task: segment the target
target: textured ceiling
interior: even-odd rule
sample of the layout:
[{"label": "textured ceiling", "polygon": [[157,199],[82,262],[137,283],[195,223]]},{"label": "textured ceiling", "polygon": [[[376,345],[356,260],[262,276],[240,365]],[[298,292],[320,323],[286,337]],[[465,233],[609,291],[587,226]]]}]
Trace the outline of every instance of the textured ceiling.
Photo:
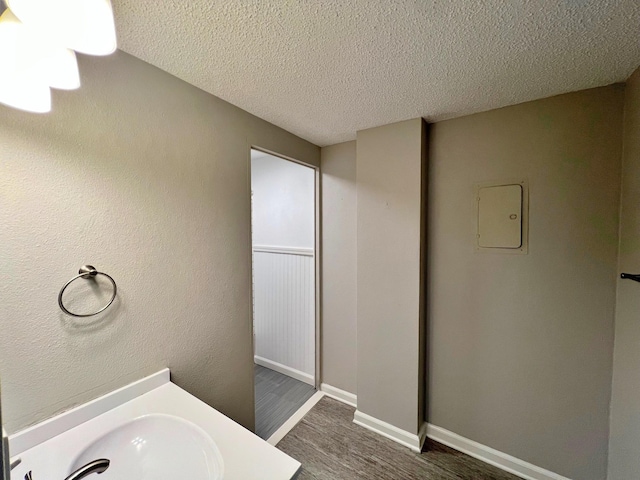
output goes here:
[{"label": "textured ceiling", "polygon": [[580,89],[624,81],[640,63],[640,1],[636,0],[317,0],[154,0],[113,0],[120,48],[253,114],[322,146],[356,138],[355,131],[420,116],[435,121]]}]

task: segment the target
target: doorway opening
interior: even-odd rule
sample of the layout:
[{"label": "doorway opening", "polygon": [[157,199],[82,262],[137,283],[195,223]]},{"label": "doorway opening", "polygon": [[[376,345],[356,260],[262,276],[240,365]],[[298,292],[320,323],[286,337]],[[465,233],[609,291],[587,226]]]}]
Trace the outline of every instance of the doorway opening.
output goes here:
[{"label": "doorway opening", "polygon": [[256,434],[267,441],[315,392],[318,383],[317,310],[317,169],[258,150],[251,149],[252,278],[253,284],[253,328]]}]

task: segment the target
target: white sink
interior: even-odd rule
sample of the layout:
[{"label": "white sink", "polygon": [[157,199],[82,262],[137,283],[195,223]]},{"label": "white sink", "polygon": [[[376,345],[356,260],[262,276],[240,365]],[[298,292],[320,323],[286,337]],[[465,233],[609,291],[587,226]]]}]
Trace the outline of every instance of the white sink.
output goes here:
[{"label": "white sink", "polygon": [[191,422],[174,416],[161,414],[149,414],[135,419],[101,436],[81,452],[71,465],[70,473],[92,461],[104,458],[110,460],[110,466],[103,474],[88,477],[102,480],[174,480],[178,479],[201,480],[223,480],[223,462],[222,457],[215,443],[206,432]]},{"label": "white sink", "polygon": [[102,474],[90,473],[85,480],[292,480],[300,469],[301,464],[240,425],[171,382],[169,369],[164,370],[12,435],[9,439],[12,455],[23,460],[11,473],[11,480],[23,480],[30,471],[35,480],[62,480],[81,467],[97,460],[109,459],[110,465]]}]

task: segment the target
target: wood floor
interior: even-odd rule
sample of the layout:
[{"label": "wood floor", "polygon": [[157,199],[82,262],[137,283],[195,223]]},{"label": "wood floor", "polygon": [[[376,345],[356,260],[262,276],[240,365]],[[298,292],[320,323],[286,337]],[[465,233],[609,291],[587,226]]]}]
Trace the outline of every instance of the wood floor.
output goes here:
[{"label": "wood floor", "polygon": [[259,365],[255,365],[255,376],[256,434],[266,440],[308,400],[315,392],[314,387],[302,382]]},{"label": "wood floor", "polygon": [[356,425],[352,422],[355,409],[325,396],[276,447],[302,463],[302,469],[296,480],[350,480],[355,479],[378,480],[516,480],[520,478],[442,445],[428,440],[423,453],[418,454],[385,438]]}]

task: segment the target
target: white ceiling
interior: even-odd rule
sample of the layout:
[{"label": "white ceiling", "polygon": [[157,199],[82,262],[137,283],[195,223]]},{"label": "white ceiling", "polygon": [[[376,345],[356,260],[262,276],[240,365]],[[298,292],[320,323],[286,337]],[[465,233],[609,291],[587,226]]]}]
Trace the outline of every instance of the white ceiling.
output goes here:
[{"label": "white ceiling", "polygon": [[420,116],[435,121],[571,91],[623,81],[640,65],[640,0],[215,0],[113,0],[121,49],[270,122],[322,146],[354,139],[356,131]]}]

